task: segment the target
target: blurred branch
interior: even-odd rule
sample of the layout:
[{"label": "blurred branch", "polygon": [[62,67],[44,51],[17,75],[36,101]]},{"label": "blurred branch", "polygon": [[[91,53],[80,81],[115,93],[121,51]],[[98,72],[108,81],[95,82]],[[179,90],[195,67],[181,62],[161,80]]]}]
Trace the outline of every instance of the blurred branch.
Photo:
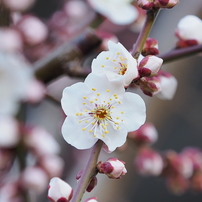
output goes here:
[{"label": "blurred branch", "polygon": [[9,9],[6,8],[2,2],[2,0],[0,0],[0,27],[8,27],[10,25],[11,19],[10,13]]},{"label": "blurred branch", "polygon": [[184,48],[178,49],[174,49],[166,53],[161,54],[157,55],[158,57],[162,58],[164,63],[170,62],[174,60],[180,59],[188,56],[191,56],[198,53],[202,52],[202,45],[194,45],[196,46],[192,46]]},{"label": "blurred branch", "polygon": [[101,39],[97,37],[91,29],[86,29],[82,34],[71,41],[69,41],[60,47],[54,50],[54,51],[44,58],[38,61],[34,64],[34,68],[35,74],[37,78],[45,83],[47,83],[55,79],[65,73],[69,75],[81,76],[82,76],[87,73],[80,71],[82,72],[78,72],[77,71],[78,75],[75,75],[75,71],[69,71],[71,70],[67,68],[65,71],[64,65],[71,61],[76,60],[74,59],[80,58],[91,52],[101,44]]},{"label": "blurred branch", "polygon": [[147,15],[146,20],[142,29],[135,44],[134,43],[133,49],[131,53],[134,58],[137,59],[138,59],[139,56],[142,50],[146,40],[147,39],[150,32],[152,28],[156,18],[157,17],[159,12],[160,12],[159,8],[158,10],[149,10],[147,11]]}]

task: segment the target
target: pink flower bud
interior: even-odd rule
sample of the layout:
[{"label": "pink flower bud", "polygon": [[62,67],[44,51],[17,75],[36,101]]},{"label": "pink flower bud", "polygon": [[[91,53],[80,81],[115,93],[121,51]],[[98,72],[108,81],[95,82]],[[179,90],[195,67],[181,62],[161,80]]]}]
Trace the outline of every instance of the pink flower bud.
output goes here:
[{"label": "pink flower bud", "polygon": [[20,182],[22,187],[27,190],[31,190],[38,194],[41,194],[46,189],[48,182],[48,177],[44,170],[39,167],[27,167],[23,172],[21,176]]},{"label": "pink flower bud", "polygon": [[167,9],[172,8],[179,3],[179,0],[155,0],[154,6],[157,8],[169,8]]},{"label": "pink flower bud", "polygon": [[71,186],[64,181],[59,178],[55,177],[51,179],[49,184],[48,197],[51,202],[67,202],[71,199],[73,194],[73,190],[72,190]]},{"label": "pink flower bud", "polygon": [[143,58],[140,62],[138,67],[139,73],[141,77],[150,77],[155,76],[158,72],[163,62],[164,61],[160,58],[155,56],[147,56]]},{"label": "pink flower bud", "polygon": [[202,34],[201,36],[202,28],[202,23],[201,19],[196,16],[192,15],[188,15],[184,17],[178,22],[177,28],[175,32],[176,36],[180,39],[180,42],[178,42],[178,46],[182,47],[185,46],[200,44],[202,43]]},{"label": "pink flower bud", "polygon": [[140,8],[147,10],[152,9],[154,5],[154,1],[156,0],[137,0],[137,3]]},{"label": "pink flower bud", "polygon": [[1,28],[0,31],[0,50],[10,52],[18,51],[22,49],[22,39],[20,35],[17,30],[10,28]]},{"label": "pink flower bud", "polygon": [[142,125],[138,130],[131,132],[128,133],[128,137],[134,140],[134,141],[137,145],[148,144],[152,144],[156,141],[158,137],[158,133],[156,129],[153,124],[149,123],[146,123]]},{"label": "pink flower bud", "polygon": [[116,179],[120,179],[123,174],[124,176],[127,172],[127,171],[124,164],[126,163],[122,161],[121,161],[116,158],[112,158],[108,159],[106,162],[102,163],[104,162],[99,162],[97,166],[98,169],[100,173],[106,174],[109,178]]},{"label": "pink flower bud", "polygon": [[27,93],[24,100],[29,102],[31,103],[35,103],[39,102],[44,98],[46,91],[44,84],[43,84],[39,81],[35,79],[33,79],[29,84],[28,86]]},{"label": "pink flower bud", "polygon": [[12,117],[10,116],[0,116],[0,126],[1,130],[0,137],[0,148],[10,148],[15,147],[18,142],[19,142],[20,138],[19,132],[18,125],[17,121]]},{"label": "pink flower bud", "polygon": [[147,176],[148,175],[152,175],[157,176],[161,174],[163,169],[163,160],[160,154],[159,154],[155,151],[151,149],[147,148],[144,148],[140,150],[139,151],[136,158],[135,159],[135,166],[140,174]]},{"label": "pink flower bud", "polygon": [[151,55],[155,55],[159,54],[158,47],[158,41],[156,39],[152,38],[148,38],[145,43],[142,51],[142,55],[144,56]]},{"label": "pink flower bud", "polygon": [[21,33],[25,42],[30,45],[36,45],[42,42],[46,39],[48,34],[48,30],[45,24],[38,18],[34,16],[28,15],[27,15],[23,17],[17,25],[17,26]]},{"label": "pink flower bud", "polygon": [[10,9],[14,11],[23,11],[29,8],[35,1],[36,0],[16,0],[18,1],[14,0],[2,0],[5,5]]},{"label": "pink flower bud", "polygon": [[98,202],[96,197],[91,197],[93,198],[90,198],[84,201],[87,202]]},{"label": "pink flower bud", "polygon": [[161,90],[155,95],[159,98],[162,99],[166,99],[170,100],[174,97],[177,87],[177,83],[178,85],[176,78],[169,73],[161,71],[160,71],[158,75],[159,80],[161,88]]}]

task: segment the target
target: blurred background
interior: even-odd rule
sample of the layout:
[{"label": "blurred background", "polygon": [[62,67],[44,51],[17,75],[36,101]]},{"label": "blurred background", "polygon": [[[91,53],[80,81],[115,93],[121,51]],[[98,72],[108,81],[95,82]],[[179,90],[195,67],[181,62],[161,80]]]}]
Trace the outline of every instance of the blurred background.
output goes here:
[{"label": "blurred background", "polygon": [[[147,110],[147,121],[151,122],[155,125],[159,135],[158,141],[152,147],[158,151],[163,152],[171,149],[179,153],[184,147],[191,146],[202,148],[202,125],[201,123],[202,117],[202,58],[199,54],[163,65],[162,69],[172,73],[178,79],[178,86],[177,91],[172,101],[161,100],[155,97],[150,98],[144,95],[139,91],[137,92],[146,100]],[[99,175],[98,180],[98,186],[90,193],[86,193],[84,198],[88,198],[92,196],[97,196],[100,202],[110,202],[114,201],[121,202],[154,202],[158,201],[187,202],[198,202],[202,200],[202,193],[196,193],[189,191],[180,195],[175,195],[167,188],[165,180],[160,177],[144,177],[137,174],[133,165],[135,150],[128,148],[127,150],[114,152],[109,155],[102,152],[99,160],[105,160],[111,157],[116,157],[126,162],[126,166],[128,173],[119,180],[110,180],[105,176]],[[75,176],[85,165],[88,158],[89,151],[78,151],[67,144],[63,139],[61,135],[60,130],[64,117],[61,107],[57,105],[49,100],[44,100],[39,104],[27,107],[26,114],[28,123],[39,125],[44,127],[53,134],[57,141],[61,144],[62,148],[61,156],[65,161],[65,171],[63,176],[72,187],[76,186]],[[173,48],[177,40],[173,33],[179,20],[186,15],[191,14],[202,18],[202,4],[201,0],[181,0],[179,4],[173,9],[165,9],[161,11],[156,21],[150,36],[158,40],[160,53],[166,52]],[[65,1],[63,0],[58,1],[54,0],[44,1],[38,0],[30,11],[45,21],[56,11],[60,9]],[[83,79],[71,78],[67,76],[63,76],[48,85],[48,92],[60,101],[63,88]],[[119,40],[127,49],[131,49],[138,35],[129,28],[120,27],[116,29],[115,34]],[[39,197],[38,201],[48,201],[45,193]]]}]

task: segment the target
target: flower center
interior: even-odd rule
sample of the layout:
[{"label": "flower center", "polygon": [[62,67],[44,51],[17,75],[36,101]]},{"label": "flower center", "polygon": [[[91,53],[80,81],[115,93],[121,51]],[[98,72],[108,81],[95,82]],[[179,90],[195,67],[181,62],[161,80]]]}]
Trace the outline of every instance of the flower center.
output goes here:
[{"label": "flower center", "polygon": [[120,68],[119,72],[117,73],[120,75],[124,75],[127,70],[127,65],[122,63],[119,63],[121,67]]},{"label": "flower center", "polygon": [[105,119],[108,114],[108,110],[104,108],[99,108],[101,109],[97,109],[95,113],[96,117],[99,119]]}]

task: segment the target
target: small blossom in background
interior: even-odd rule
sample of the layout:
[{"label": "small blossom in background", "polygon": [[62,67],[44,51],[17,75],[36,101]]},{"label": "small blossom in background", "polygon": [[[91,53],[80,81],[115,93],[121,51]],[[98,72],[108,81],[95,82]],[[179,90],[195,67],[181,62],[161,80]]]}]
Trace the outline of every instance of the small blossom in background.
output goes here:
[{"label": "small blossom in background", "polygon": [[150,123],[146,123],[142,125],[138,130],[131,132],[128,133],[128,137],[133,140],[136,144],[142,146],[140,145],[147,144],[152,144],[156,142],[158,138],[158,133],[154,125]]},{"label": "small blossom in background", "polygon": [[62,175],[63,170],[64,166],[64,160],[60,157],[56,155],[52,154],[50,154],[46,155],[48,154],[41,156],[39,159],[38,165],[45,170],[48,175],[49,178],[57,177],[61,177]]},{"label": "small blossom in background", "polygon": [[156,176],[160,175],[162,173],[163,167],[164,166],[163,159],[160,154],[153,150],[149,148],[145,147],[145,148],[140,149],[137,154],[137,156],[134,163],[135,167],[138,171],[141,174],[145,176],[150,176],[148,175]]},{"label": "small blossom in background", "polygon": [[145,106],[144,102],[140,96],[133,93],[125,92],[121,81],[116,81],[110,82],[107,78],[105,74],[99,74],[101,75],[90,73],[84,81],[84,83],[80,82],[64,89],[63,96],[61,101],[62,107],[67,117],[64,122],[62,128],[62,133],[65,140],[70,144],[78,149],[87,149],[91,147],[100,139],[107,145],[110,151],[114,151],[117,147],[121,146],[125,143],[127,134],[128,132],[136,130],[145,122]]},{"label": "small blossom in background", "polygon": [[36,194],[40,194],[44,192],[46,190],[49,178],[48,177],[45,171],[39,167],[29,166],[31,167],[26,167],[24,171],[21,174],[20,179],[20,183],[23,189],[27,190],[31,190],[35,192]]},{"label": "small blossom in background", "polygon": [[[41,43],[47,38],[48,34],[48,29],[44,23],[38,18],[34,16],[30,15],[24,15],[16,25],[19,31],[20,32],[25,43],[32,46],[37,45]],[[29,28],[32,27],[32,29]]]},{"label": "small blossom in background", "polygon": [[178,24],[175,33],[176,36],[178,37],[179,41],[178,41],[176,46],[180,48],[200,44],[202,43],[202,20],[196,16],[192,15],[188,15],[184,17],[178,22]]},{"label": "small blossom in background", "polygon": [[28,88],[26,87],[33,81],[33,77],[32,72],[29,65],[24,59],[21,55],[16,54],[12,53],[0,52],[0,106],[5,106],[0,108],[0,114],[3,115],[9,115],[7,114],[14,115],[17,111],[19,106],[19,102],[23,100],[26,97]]},{"label": "small blossom in background", "polygon": [[115,24],[120,25],[125,25],[130,24],[136,20],[138,16],[138,12],[136,9],[131,3],[133,0],[92,0],[88,0],[89,4],[91,5],[93,9],[102,15],[106,17],[112,22]]},{"label": "small blossom in background", "polygon": [[12,52],[18,51],[22,50],[23,42],[20,34],[16,29],[10,28],[0,28],[0,49],[1,51]]},{"label": "small blossom in background", "polygon": [[131,82],[139,76],[137,68],[137,62],[132,56],[125,48],[122,44],[118,43],[117,44],[111,41],[108,42],[108,47],[109,51],[104,51],[99,54],[96,59],[93,60],[92,65],[92,72],[98,74],[105,73],[110,81],[117,80],[122,80],[123,84],[125,87],[129,86]]},{"label": "small blossom in background", "polygon": [[64,181],[59,178],[55,177],[51,179],[49,184],[48,197],[51,202],[58,202],[60,201],[65,202],[69,202],[72,197],[73,191],[73,190],[69,184],[68,184]]},{"label": "small blossom in background", "polygon": [[1,127],[0,136],[0,148],[11,148],[15,147],[18,143],[20,139],[20,137],[18,125],[17,121],[11,116],[0,116],[0,129]]},{"label": "small blossom in background", "polygon": [[47,154],[58,154],[60,151],[60,147],[59,143],[55,140],[51,134],[43,128],[38,126],[30,129],[26,129],[26,134],[24,137],[24,141],[26,146],[32,150],[35,154],[39,156]]},{"label": "small blossom in background", "polygon": [[111,158],[109,159],[105,162],[99,162],[97,166],[97,168],[99,172],[99,173],[106,174],[109,178],[116,179],[120,179],[121,177],[122,176],[126,174],[127,172],[127,171],[124,164],[126,163],[122,161],[121,161],[116,158]]},{"label": "small blossom in background", "polygon": [[17,0],[19,1],[13,0],[2,0],[2,1],[10,10],[15,11],[24,11],[31,7],[35,1],[36,0]]}]

